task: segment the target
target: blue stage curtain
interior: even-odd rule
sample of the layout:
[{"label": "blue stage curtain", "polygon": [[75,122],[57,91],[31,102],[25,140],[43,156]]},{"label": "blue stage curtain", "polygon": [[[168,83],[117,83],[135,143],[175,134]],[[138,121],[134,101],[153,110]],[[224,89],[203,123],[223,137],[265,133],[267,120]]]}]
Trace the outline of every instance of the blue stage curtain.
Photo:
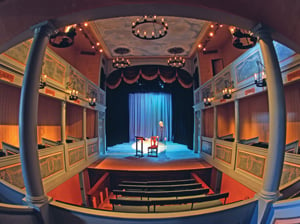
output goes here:
[{"label": "blue stage curtain", "polygon": [[[171,94],[163,93],[135,93],[133,94],[129,94],[129,135],[130,141],[135,141],[135,136],[141,136],[146,138],[150,138],[152,136],[158,136],[162,142],[163,140],[170,141],[172,137],[172,98]],[[161,133],[161,129],[159,125],[159,121],[163,121],[164,126]]]}]

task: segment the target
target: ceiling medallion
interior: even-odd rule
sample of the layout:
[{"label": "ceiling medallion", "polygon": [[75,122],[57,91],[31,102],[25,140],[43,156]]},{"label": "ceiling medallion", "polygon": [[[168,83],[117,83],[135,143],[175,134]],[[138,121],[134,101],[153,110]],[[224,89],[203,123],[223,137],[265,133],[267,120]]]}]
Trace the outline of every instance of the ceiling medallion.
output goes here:
[{"label": "ceiling medallion", "polygon": [[131,51],[127,48],[117,48],[113,51],[116,52],[114,53],[121,54],[120,58],[119,56],[113,59],[112,64],[113,67],[118,69],[125,68],[129,66],[130,66],[130,61],[124,57],[123,58],[123,54],[126,54],[130,52]]},{"label": "ceiling medallion", "polygon": [[175,68],[181,68],[185,66],[185,60],[182,56],[178,56],[176,55],[184,52],[184,49],[180,47],[173,47],[175,48],[171,48],[167,51],[170,53],[174,54],[174,56],[169,58],[168,61],[168,65]]},{"label": "ceiling medallion", "polygon": [[162,37],[166,36],[168,28],[168,25],[163,17],[160,20],[155,14],[154,16],[148,15],[150,16],[145,15],[145,16],[139,18],[134,22],[132,22],[132,34],[141,39],[149,40],[153,40],[162,38]]}]

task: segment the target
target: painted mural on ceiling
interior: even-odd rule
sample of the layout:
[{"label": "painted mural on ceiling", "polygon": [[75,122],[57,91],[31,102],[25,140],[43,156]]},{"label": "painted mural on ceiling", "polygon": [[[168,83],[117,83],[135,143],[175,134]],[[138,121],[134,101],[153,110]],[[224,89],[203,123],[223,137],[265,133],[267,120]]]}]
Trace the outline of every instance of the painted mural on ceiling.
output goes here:
[{"label": "painted mural on ceiling", "polygon": [[164,17],[166,22],[168,23],[168,32],[166,36],[162,38],[154,40],[146,40],[140,39],[132,34],[131,24],[139,17],[118,17],[120,18],[103,19],[94,21],[95,32],[112,57],[120,56],[114,50],[121,47],[123,48],[127,48],[131,51],[125,56],[170,56],[168,49],[175,47],[180,47],[184,49],[184,52],[179,55],[188,56],[197,39],[203,30],[207,22],[202,20],[177,17]]}]

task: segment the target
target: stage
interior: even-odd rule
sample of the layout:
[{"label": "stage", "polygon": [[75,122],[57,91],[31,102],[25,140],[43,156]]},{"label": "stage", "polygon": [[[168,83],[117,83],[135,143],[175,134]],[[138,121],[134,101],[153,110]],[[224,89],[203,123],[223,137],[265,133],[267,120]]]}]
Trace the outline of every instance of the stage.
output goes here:
[{"label": "stage", "polygon": [[[125,143],[113,146],[107,148],[107,153],[103,158],[92,164],[89,168],[98,169],[108,170],[131,171],[164,171],[187,170],[196,170],[208,168],[213,167],[201,158],[199,154],[193,152],[192,150],[188,149],[186,145],[170,142],[160,142],[158,148],[158,157],[148,157],[147,152],[147,148],[150,142],[145,141],[143,145],[143,157],[136,156],[135,142]],[[137,145],[140,147],[140,144]]]}]

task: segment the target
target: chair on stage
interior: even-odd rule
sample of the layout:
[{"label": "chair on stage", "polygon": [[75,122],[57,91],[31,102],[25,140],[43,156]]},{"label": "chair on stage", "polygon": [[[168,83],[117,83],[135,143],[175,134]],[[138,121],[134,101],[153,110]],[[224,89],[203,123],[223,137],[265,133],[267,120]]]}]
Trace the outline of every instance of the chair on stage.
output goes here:
[{"label": "chair on stage", "polygon": [[148,148],[148,156],[150,156],[157,157],[158,155],[158,143],[159,137],[157,136],[152,136],[150,142],[150,146]]}]

